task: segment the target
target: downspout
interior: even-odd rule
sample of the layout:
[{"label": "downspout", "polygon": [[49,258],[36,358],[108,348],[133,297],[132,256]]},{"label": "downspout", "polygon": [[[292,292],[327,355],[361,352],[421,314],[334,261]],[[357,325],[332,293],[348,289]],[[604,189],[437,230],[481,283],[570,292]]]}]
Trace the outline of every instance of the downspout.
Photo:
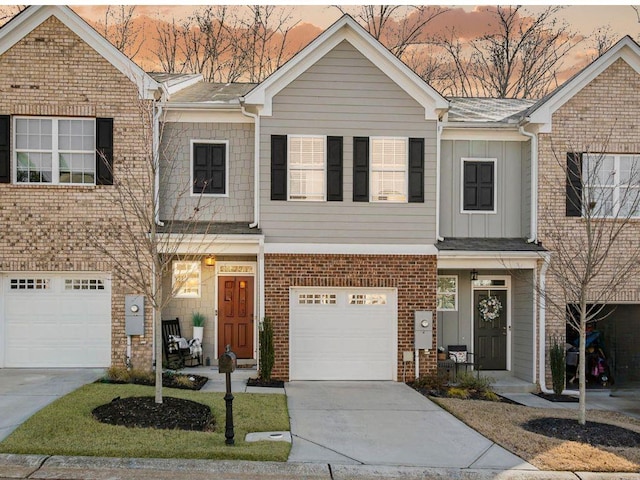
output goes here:
[{"label": "downspout", "polygon": [[259,223],[260,191],[259,171],[260,153],[260,115],[246,111],[243,96],[240,99],[242,114],[246,116],[254,119],[255,128],[254,131],[254,221],[249,226],[249,228],[254,228],[258,227]]},{"label": "downspout", "polygon": [[537,134],[528,132],[525,130],[524,125],[520,125],[519,130],[521,134],[530,138],[531,140],[531,200],[530,223],[530,236],[527,240],[528,243],[537,243],[537,215],[538,193],[538,141]]},{"label": "downspout", "polygon": [[440,236],[440,201],[441,179],[440,171],[441,169],[441,140],[443,127],[442,123],[438,119],[436,134],[436,175],[437,179],[436,184],[436,241],[442,241],[445,239]]},{"label": "downspout", "polygon": [[[154,96],[153,104],[152,127],[152,161],[155,168],[154,187],[154,220],[157,226],[165,226],[159,219],[160,201],[160,161],[159,156],[160,134],[160,118],[164,107],[160,102],[164,91],[159,88]],[[155,368],[159,368],[156,352],[156,309],[152,307],[152,361]],[[152,273],[152,291],[156,292],[156,276],[155,261],[154,259]],[[128,343],[130,343],[130,337],[128,337]]]}]

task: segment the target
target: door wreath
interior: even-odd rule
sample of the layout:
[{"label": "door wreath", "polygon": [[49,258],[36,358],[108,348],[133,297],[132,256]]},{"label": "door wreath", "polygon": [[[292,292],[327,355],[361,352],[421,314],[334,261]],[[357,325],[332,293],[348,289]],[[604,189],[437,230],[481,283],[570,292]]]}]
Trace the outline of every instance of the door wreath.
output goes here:
[{"label": "door wreath", "polygon": [[485,322],[492,322],[499,317],[502,309],[502,304],[499,299],[495,296],[491,295],[481,300],[478,305],[478,309],[480,314],[481,320]]}]

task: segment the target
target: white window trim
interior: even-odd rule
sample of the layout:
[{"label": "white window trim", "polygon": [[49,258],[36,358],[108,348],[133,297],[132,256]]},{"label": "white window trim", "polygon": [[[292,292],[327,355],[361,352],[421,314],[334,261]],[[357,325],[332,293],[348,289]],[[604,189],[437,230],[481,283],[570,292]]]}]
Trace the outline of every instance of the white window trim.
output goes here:
[{"label": "white window trim", "polygon": [[[497,158],[462,157],[460,165],[460,214],[478,214],[482,215],[493,214],[497,214],[497,202],[498,180],[498,167]],[[465,162],[492,162],[494,165],[494,176],[493,203],[494,207],[493,210],[464,210],[464,166]]]},{"label": "white window trim", "polygon": [[[437,275],[437,279],[444,278],[455,278],[455,292],[453,292],[455,296],[455,303],[454,308],[450,309],[445,309],[437,308],[437,311],[447,312],[450,311],[458,311],[459,293],[459,282],[458,275]],[[436,283],[436,298],[440,294],[446,294],[443,292],[439,292],[437,287],[438,283]]]},{"label": "white window trim", "polygon": [[[12,183],[17,185],[28,186],[41,186],[45,187],[54,185],[56,186],[91,187],[96,186],[97,173],[96,162],[96,126],[95,124],[96,118],[92,117],[70,117],[17,115],[12,117],[12,157],[13,168],[12,177]],[[94,162],[94,179],[93,183],[60,183],[60,164],[58,144],[58,120],[87,120],[93,122],[94,142],[93,148]],[[50,150],[25,150],[17,148],[17,120],[30,120],[28,119],[48,120],[52,120],[52,146],[51,150],[52,160],[52,180],[50,183],[44,182],[17,182],[18,156],[19,151],[46,152]],[[68,153],[87,153],[83,150],[81,151],[65,151]]]},{"label": "white window trim", "polygon": [[[292,134],[287,136],[287,201],[298,202],[326,202],[327,196],[327,135],[297,134]],[[321,138],[323,141],[323,178],[324,182],[323,197],[322,199],[313,199],[291,198],[291,192],[290,183],[291,179],[290,152],[291,154],[290,142],[292,138]]]},{"label": "white window trim", "polygon": [[[189,159],[190,157],[189,166],[189,184],[190,186],[189,191],[190,197],[228,198],[229,196],[230,159],[230,153],[229,140],[201,139],[190,139]],[[220,144],[225,145],[225,194],[194,193],[193,189],[194,181],[193,175],[194,161],[194,148],[195,144]]]},{"label": "white window trim", "polygon": [[[172,263],[172,273],[171,288],[174,293],[172,298],[201,298],[202,292],[202,265],[200,261],[196,261],[174,260]],[[175,273],[176,265],[180,263],[188,263],[193,264],[198,266],[198,293],[180,293],[184,285],[176,290],[174,286],[176,283],[176,271]]]},{"label": "white window trim", "polygon": [[[401,204],[408,203],[409,195],[408,187],[409,185],[409,137],[391,136],[369,136],[369,143],[369,202],[374,203],[392,203]],[[397,201],[391,200],[382,200],[374,199],[372,186],[373,178],[372,154],[373,148],[373,141],[382,139],[397,140],[403,140],[405,143],[406,158],[405,156],[405,189],[404,193],[405,199]]]},{"label": "white window trim", "polygon": [[[612,216],[606,216],[594,215],[593,218],[603,218],[607,219],[626,218],[626,214],[620,217],[620,188],[622,185],[619,178],[620,174],[620,157],[625,156],[639,156],[639,154],[629,153],[618,153],[618,154],[602,152],[603,153],[583,153],[583,166],[590,157],[594,158],[597,162],[599,158],[606,156],[613,157],[614,161],[613,172],[613,184],[609,185],[595,184],[591,185],[587,184],[585,179],[583,183],[582,215],[584,218],[588,200],[586,192],[592,188],[607,188],[612,190]],[[630,215],[629,218],[634,219],[640,218],[640,215]],[[584,175],[584,166],[583,171],[580,175]],[[637,167],[640,168],[640,161]],[[624,186],[629,187],[626,183]]]}]

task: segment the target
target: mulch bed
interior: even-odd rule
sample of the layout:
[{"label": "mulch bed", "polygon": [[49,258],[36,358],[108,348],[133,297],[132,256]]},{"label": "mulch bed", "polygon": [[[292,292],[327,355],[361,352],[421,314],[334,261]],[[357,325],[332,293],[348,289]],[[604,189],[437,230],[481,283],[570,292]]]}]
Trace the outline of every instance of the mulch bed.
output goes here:
[{"label": "mulch bed", "polygon": [[171,397],[163,397],[163,404],[155,403],[155,397],[131,397],[123,398],[117,397],[109,403],[95,408],[92,412],[93,416],[101,422],[120,426],[165,429],[175,429],[205,431],[212,431],[214,427],[214,421],[210,407],[193,401]]},{"label": "mulch bed", "polygon": [[247,381],[247,386],[261,387],[284,388],[284,381],[280,380],[275,380],[273,379],[267,382],[259,378],[249,378]]},{"label": "mulch bed", "polygon": [[533,394],[548,401],[555,402],[577,403],[580,401],[577,397],[569,395],[562,395],[551,394],[541,392]]},{"label": "mulch bed", "polygon": [[529,431],[550,437],[568,441],[572,441],[589,444],[593,446],[622,447],[631,447],[635,448],[640,447],[640,433],[635,432],[618,426],[596,422],[588,422],[584,425],[581,425],[574,419],[546,417],[531,420],[523,424],[523,428]]},{"label": "mulch bed", "polygon": [[[209,379],[206,377],[198,375],[180,374],[163,372],[163,387],[191,390],[199,390],[206,384]],[[104,378],[98,380],[99,383],[113,383],[118,384],[131,383],[150,386],[155,386],[155,380],[134,379],[132,382],[121,382]]]}]

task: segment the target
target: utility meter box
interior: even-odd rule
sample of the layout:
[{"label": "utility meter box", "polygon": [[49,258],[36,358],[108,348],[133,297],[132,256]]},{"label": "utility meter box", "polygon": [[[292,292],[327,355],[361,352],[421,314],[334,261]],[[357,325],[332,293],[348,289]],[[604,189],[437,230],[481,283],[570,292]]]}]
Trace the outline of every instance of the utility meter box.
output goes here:
[{"label": "utility meter box", "polygon": [[134,335],[144,335],[144,296],[138,295],[125,295],[125,334],[129,336]]},{"label": "utility meter box", "polygon": [[414,311],[414,329],[415,349],[425,349],[427,350],[433,348],[433,311]]}]

